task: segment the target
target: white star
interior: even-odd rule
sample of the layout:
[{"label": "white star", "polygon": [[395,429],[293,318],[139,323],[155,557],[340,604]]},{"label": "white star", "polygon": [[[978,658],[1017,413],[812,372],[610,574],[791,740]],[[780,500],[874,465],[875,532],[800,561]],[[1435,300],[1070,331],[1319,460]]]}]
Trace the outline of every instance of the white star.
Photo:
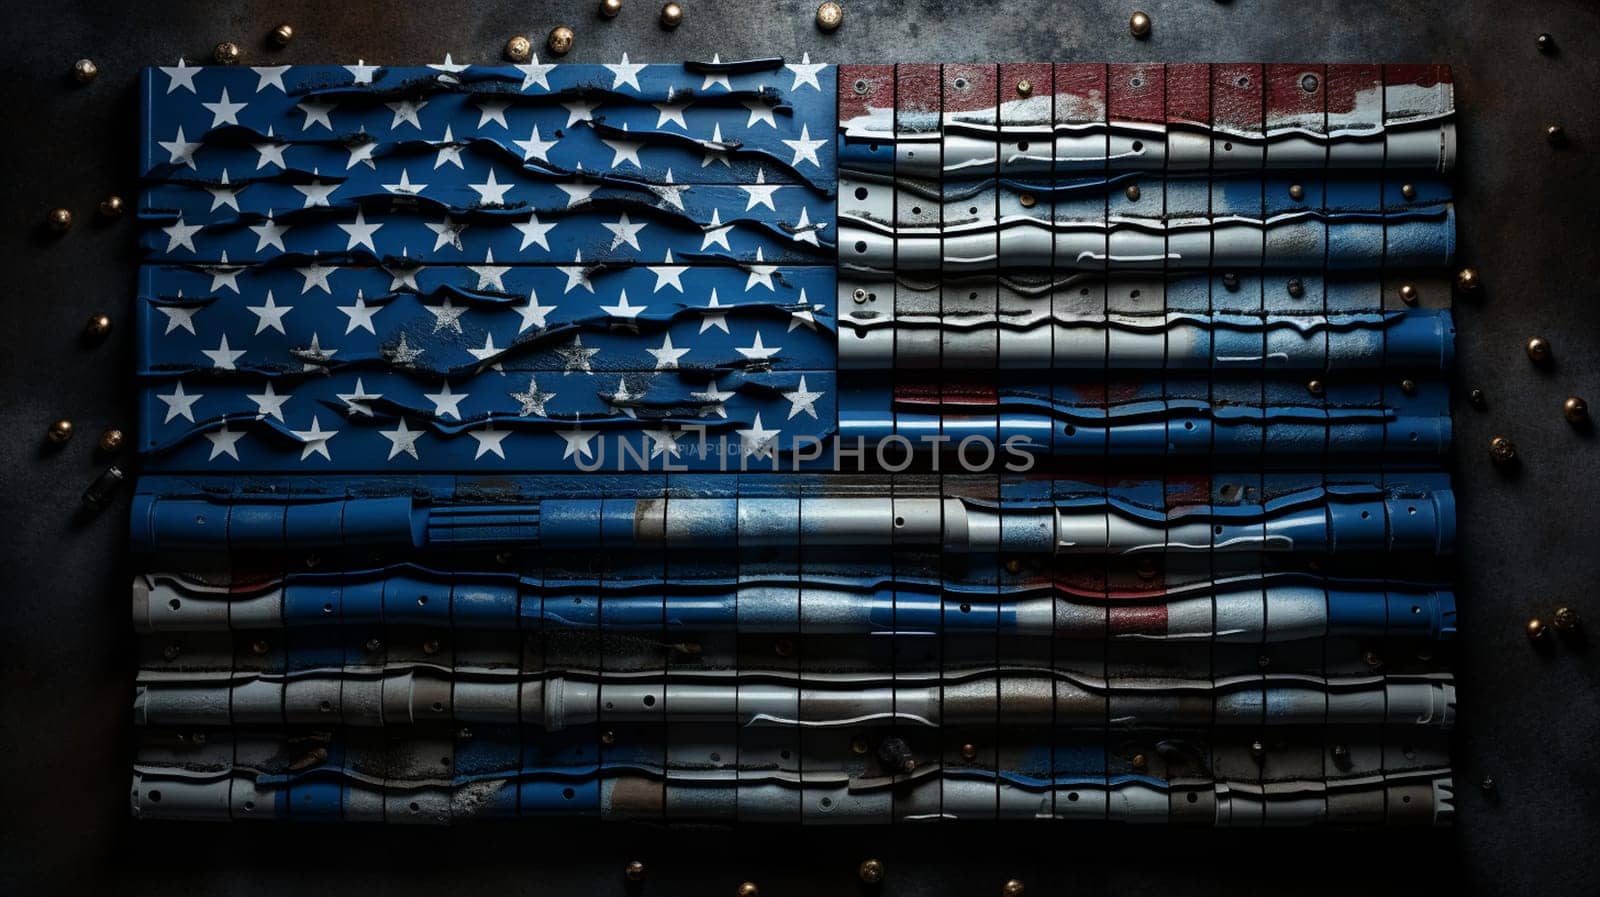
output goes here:
[{"label": "white star", "polygon": [[796,242],[804,242],[816,246],[820,246],[818,239],[818,233],[826,226],[826,222],[814,226],[810,220],[807,208],[801,205],[800,214],[792,230],[792,235]]},{"label": "white star", "polygon": [[690,392],[690,398],[702,405],[700,417],[707,417],[714,413],[718,416],[725,419],[727,415],[724,405],[726,401],[734,395],[734,391],[721,391],[714,379],[706,391]]},{"label": "white star", "polygon": [[170,94],[181,87],[186,89],[193,94],[196,93],[194,78],[202,69],[198,66],[188,66],[181,56],[176,67],[161,67],[161,71],[169,77],[169,84],[166,93]]},{"label": "white star", "polygon": [[628,389],[626,377],[622,375],[619,379],[617,388],[607,402],[610,412],[614,414],[619,413],[637,421],[637,411],[630,403],[635,399],[640,397],[633,394]]},{"label": "white star", "polygon": [[653,185],[648,188],[664,201],[681,211],[685,210],[682,194],[689,189],[689,185],[674,185],[672,170],[668,168],[662,185]]},{"label": "white star", "polygon": [[541,306],[535,291],[531,291],[526,304],[517,310],[522,318],[518,333],[525,332],[529,327],[536,326],[542,330],[547,326],[546,319],[548,313],[555,310],[556,306]]},{"label": "white star", "polygon": [[774,193],[781,188],[782,184],[767,185],[764,176],[764,169],[758,167],[758,175],[754,185],[739,185],[748,195],[746,212],[763,205],[776,212],[774,201]]},{"label": "white star", "polygon": [[282,169],[287,168],[284,156],[287,145],[274,139],[273,129],[269,127],[266,141],[252,143],[252,148],[259,156],[256,171],[270,164]]},{"label": "white star", "polygon": [[264,392],[257,394],[250,394],[246,397],[256,404],[258,409],[257,413],[259,418],[272,417],[282,422],[284,418],[282,407],[292,396],[288,394],[280,396],[275,393],[272,383],[267,381]]},{"label": "white star", "polygon": [[229,265],[226,250],[221,255],[220,264],[203,268],[213,277],[208,291],[215,293],[225,286],[236,293],[240,292],[237,281],[240,272],[244,271],[249,266],[239,265]]},{"label": "white star", "polygon": [[[646,145],[641,142],[618,139],[610,139],[602,137],[601,141],[614,152],[609,168],[618,169],[624,164],[631,164],[638,168],[642,168],[642,163],[639,157],[639,152]],[[623,131],[629,130],[624,124]]]},{"label": "white star", "polygon": [[238,125],[238,113],[246,108],[247,104],[230,102],[227,90],[225,86],[218,101],[213,103],[201,103],[203,107],[212,113],[213,119],[210,127],[214,129],[224,124]]},{"label": "white star", "polygon": [[567,279],[563,295],[580,286],[592,294],[594,293],[594,288],[587,275],[587,270],[582,264],[581,251],[575,253],[574,261],[578,264],[571,266],[557,266],[557,270],[565,275]]},{"label": "white star", "polygon": [[712,220],[705,230],[700,250],[704,251],[713,245],[720,245],[723,249],[731,251],[728,241],[728,236],[733,225],[723,225],[720,219],[720,211],[714,208]]},{"label": "white star", "polygon": [[302,125],[302,131],[308,130],[314,125],[320,124],[332,131],[333,127],[330,116],[335,107],[334,103],[319,103],[308,98],[298,103],[295,107],[307,117]]},{"label": "white star", "polygon": [[222,334],[218,348],[211,350],[201,350],[213,363],[215,369],[228,370],[235,370],[237,360],[245,354],[245,350],[231,350],[227,340],[226,334]]},{"label": "white star", "polygon": [[434,406],[434,414],[440,418],[452,417],[460,421],[461,415],[459,406],[461,401],[469,397],[469,393],[456,394],[452,392],[449,383],[444,382],[439,393],[424,394],[425,398],[429,400]]},{"label": "white star", "polygon": [[315,176],[315,171],[313,179],[309,184],[295,184],[293,188],[305,196],[304,208],[308,208],[320,206],[328,208],[331,204],[328,198],[342,185],[338,182],[330,183],[324,182]]},{"label": "white star", "polygon": [[420,130],[421,126],[419,116],[420,111],[428,105],[428,101],[401,100],[401,101],[384,104],[394,112],[390,126],[391,131],[403,124],[408,124]]},{"label": "white star", "polygon": [[400,262],[392,266],[382,268],[391,275],[390,292],[404,289],[416,292],[421,292],[417,282],[417,276],[427,267],[420,264],[411,263],[403,248]]},{"label": "white star", "polygon": [[802,412],[809,414],[813,419],[819,419],[814,403],[825,395],[820,391],[808,391],[806,379],[802,374],[796,390],[783,392],[783,397],[790,402],[790,408],[787,419],[792,419],[798,414]]},{"label": "white star", "polygon": [[[468,348],[465,350],[480,362],[489,362],[504,350],[495,346],[492,332],[486,333],[484,346],[480,348]],[[496,370],[502,370],[502,364],[495,363],[491,366]]]},{"label": "white star", "polygon": [[725,333],[730,333],[726,319],[727,312],[720,309],[724,308],[720,303],[717,290],[713,287],[707,307],[708,311],[703,315],[698,333],[703,333],[714,327]]},{"label": "white star", "polygon": [[814,312],[824,310],[824,305],[820,303],[811,304],[808,299],[805,288],[803,286],[797,303],[799,308],[791,312],[791,317],[786,332],[791,332],[802,326],[814,333],[817,329],[817,324]]},{"label": "white star", "polygon": [[565,347],[557,348],[556,352],[564,361],[563,375],[576,371],[584,373],[593,373],[590,359],[598,353],[599,349],[585,348],[581,342],[581,334],[575,334],[572,343]]},{"label": "white star", "polygon": [[319,334],[314,332],[309,346],[302,349],[294,350],[290,353],[304,361],[302,371],[321,370],[324,366],[340,350],[336,349],[324,349],[320,344]]},{"label": "white star", "polygon": [[445,133],[437,144],[438,148],[434,167],[435,171],[447,162],[464,171],[464,166],[461,157],[464,147],[456,143],[451,127],[447,125]]},{"label": "white star", "polygon": [[478,276],[477,284],[473,289],[481,291],[491,289],[501,292],[505,291],[503,280],[503,275],[512,269],[508,266],[495,266],[491,249],[486,254],[485,262],[481,265],[468,265],[467,269]]},{"label": "white star", "polygon": [[738,352],[750,361],[760,363],[770,363],[781,349],[782,347],[769,347],[764,346],[759,329],[754,333],[754,340],[752,345],[748,347],[735,347]]},{"label": "white star", "polygon": [[747,129],[752,127],[759,122],[763,122],[776,129],[776,124],[773,107],[760,99],[744,101],[743,105],[749,110],[749,117],[746,125]]},{"label": "white star", "polygon": [[480,117],[477,127],[482,128],[490,122],[497,122],[502,128],[510,128],[504,116],[510,104],[509,100],[497,99],[482,99],[478,101]]},{"label": "white star", "polygon": [[603,66],[614,75],[612,90],[618,90],[624,84],[630,85],[636,90],[643,91],[636,76],[647,67],[643,64],[630,64],[627,53],[623,53],[621,63],[613,65],[609,64]]},{"label": "white star", "polygon": [[478,193],[481,205],[494,205],[505,204],[505,195],[515,184],[499,184],[496,180],[493,169],[489,169],[487,181],[479,184],[468,184],[469,188]]},{"label": "white star", "polygon": [[341,224],[337,226],[348,234],[347,252],[359,246],[364,246],[371,251],[376,252],[373,236],[382,227],[384,223],[366,224],[363,212],[358,205],[357,214],[353,223],[349,224]]},{"label": "white star", "polygon": [[613,240],[610,248],[614,250],[624,243],[636,250],[642,249],[638,240],[638,234],[648,225],[645,223],[633,224],[628,216],[624,211],[616,223],[610,224],[602,222],[602,226],[613,234]]},{"label": "white star", "polygon": [[210,185],[205,188],[212,196],[212,203],[209,211],[214,211],[223,206],[228,206],[239,212],[238,195],[249,185],[238,187],[232,187],[227,169],[223,169],[220,181],[217,185]]},{"label": "white star", "polygon": [[547,73],[556,66],[551,64],[540,64],[537,55],[534,55],[532,62],[514,66],[525,75],[519,90],[524,92],[536,84],[548,92],[550,86],[547,80]]},{"label": "white star", "polygon": [[393,348],[384,350],[383,354],[390,359],[391,363],[397,366],[412,366],[421,355],[425,353],[426,349],[414,349],[409,346],[406,335],[403,331],[397,343]]},{"label": "white star", "polygon": [[556,397],[555,393],[546,392],[541,390],[536,381],[536,377],[530,376],[528,389],[523,392],[510,392],[510,396],[520,404],[519,414],[524,417],[537,415],[543,417],[548,416],[545,405]]},{"label": "white star", "polygon": [[676,459],[682,452],[677,440],[683,435],[681,431],[674,431],[663,429],[644,431],[644,434],[651,443],[649,457],[654,458],[664,453]]},{"label": "white star", "polygon": [[358,64],[344,66],[354,77],[354,85],[361,85],[372,84],[373,74],[378,67],[365,64],[363,59],[358,59]]},{"label": "white star", "polygon": [[373,156],[379,146],[379,142],[367,136],[364,125],[357,138],[347,143],[346,152],[350,155],[346,167],[347,172],[358,164],[365,164],[370,170],[376,170],[376,164]]},{"label": "white star", "polygon": [[744,454],[758,459],[771,456],[776,448],[775,441],[781,431],[777,429],[768,430],[763,427],[761,416],[758,411],[751,427],[737,429],[741,442],[741,447]]},{"label": "white star", "polygon": [[569,128],[580,122],[593,121],[593,113],[599,104],[595,102],[580,100],[561,104],[569,111],[569,117],[564,127]]},{"label": "white star", "polygon": [[680,293],[685,292],[681,279],[686,269],[684,266],[674,265],[671,250],[667,249],[662,266],[651,266],[647,269],[656,276],[656,281],[652,292],[658,292],[665,286],[669,284],[675,287]]},{"label": "white star", "polygon": [[313,264],[305,267],[295,269],[304,279],[301,295],[309,292],[314,288],[319,288],[330,296],[332,292],[329,281],[333,273],[339,269],[335,266]]},{"label": "white star", "polygon": [[203,434],[212,444],[208,457],[208,461],[216,459],[219,455],[226,454],[236,460],[240,460],[237,448],[237,444],[242,437],[247,434],[243,431],[231,431],[225,422],[219,430]]},{"label": "white star", "polygon": [[588,201],[590,196],[599,188],[600,184],[581,181],[576,182],[560,182],[555,185],[568,195],[567,209],[576,205]]},{"label": "white star", "polygon": [[158,141],[158,145],[169,153],[169,164],[175,164],[182,163],[191,169],[196,169],[194,155],[201,146],[200,142],[187,141],[182,127],[180,126],[173,141]]},{"label": "white star", "polygon": [[424,222],[425,226],[436,234],[436,240],[432,250],[436,251],[447,245],[451,245],[458,250],[463,250],[460,234],[470,226],[465,222],[456,221],[446,214],[444,221],[437,224],[429,222]]},{"label": "white star", "polygon": [[801,137],[797,139],[782,139],[782,143],[794,151],[794,158],[791,164],[796,167],[804,160],[820,168],[820,161],[816,151],[827,143],[824,139],[813,140],[809,138],[808,125],[803,124]]},{"label": "white star", "polygon": [[713,135],[710,140],[703,145],[702,169],[716,162],[720,163],[727,167],[731,168],[731,161],[728,148],[724,144],[724,139],[720,132],[720,123],[714,125]]},{"label": "white star", "polygon": [[671,102],[670,94],[668,102],[651,104],[658,110],[658,120],[654,126],[658,129],[670,123],[674,123],[688,131],[688,126],[684,118],[684,113],[687,108],[687,104]]},{"label": "white star", "polygon": [[374,416],[372,409],[367,403],[381,399],[382,394],[369,394],[365,393],[363,382],[359,377],[354,392],[349,394],[337,394],[338,398],[346,404],[348,412],[352,416],[364,415],[369,417]]},{"label": "white star", "polygon": [[331,456],[328,446],[328,441],[338,434],[337,430],[322,431],[317,415],[313,414],[311,429],[300,431],[291,431],[303,444],[303,451],[300,459],[304,460],[313,454],[318,454],[331,462]]},{"label": "white star", "polygon": [[426,431],[422,430],[411,430],[407,428],[405,420],[400,418],[395,429],[386,431],[380,430],[380,434],[391,442],[391,448],[386,460],[391,460],[403,452],[416,460],[420,460],[416,445],[417,441]]},{"label": "white star", "polygon": [[[731,86],[726,73],[712,71],[705,74],[703,83],[700,89],[703,93],[719,83],[726,90],[731,90]],[[721,66],[720,55],[714,54],[711,66]]]},{"label": "white star", "polygon": [[364,330],[376,336],[374,317],[384,307],[380,305],[368,306],[359,290],[358,297],[353,305],[337,307],[337,310],[345,314],[349,318],[345,334],[347,335],[357,330]]},{"label": "white star", "polygon": [[470,66],[466,64],[455,64],[451,58],[451,54],[447,53],[443,62],[438,64],[429,64],[428,67],[442,73],[451,75],[456,74],[466,69]]},{"label": "white star", "polygon": [[203,229],[202,225],[186,226],[181,218],[173,225],[161,229],[170,238],[166,251],[170,253],[180,246],[191,252],[197,251],[193,242],[193,236]]},{"label": "white star", "polygon": [[689,351],[689,348],[678,348],[674,347],[670,338],[670,333],[664,334],[662,347],[645,350],[656,359],[656,370],[678,369],[680,358]]},{"label": "white star", "polygon": [[777,266],[763,264],[764,260],[762,249],[758,246],[754,263],[746,266],[749,273],[745,289],[748,293],[758,283],[764,286],[769,290],[776,290],[771,279],[777,270]]},{"label": "white star", "polygon": [[269,209],[268,217],[263,225],[250,225],[249,229],[257,235],[258,239],[255,251],[259,252],[268,246],[274,246],[280,251],[287,251],[282,238],[291,228],[287,226],[281,226],[276,224]]},{"label": "white star", "polygon": [[557,140],[542,140],[536,123],[532,129],[530,137],[526,140],[516,140],[512,142],[521,149],[524,161],[536,161],[549,165],[548,152],[557,144]]},{"label": "white star", "polygon": [[154,306],[155,310],[165,315],[168,320],[163,335],[167,335],[180,328],[185,329],[193,335],[197,335],[193,320],[193,316],[202,308],[201,306],[187,307],[175,305],[160,304]]},{"label": "white star", "polygon": [[489,424],[480,430],[471,430],[467,433],[476,440],[477,444],[474,460],[478,459],[490,452],[503,460],[506,458],[502,444],[505,438],[510,435],[510,431],[499,431]]},{"label": "white star", "polygon": [[157,394],[157,398],[164,402],[167,406],[168,410],[163,423],[169,423],[176,417],[181,416],[191,422],[195,421],[193,410],[194,404],[204,396],[200,394],[186,394],[182,384],[179,380],[175,384],[173,393],[167,394]]},{"label": "white star", "polygon": [[254,334],[259,334],[268,329],[273,329],[282,334],[286,335],[283,319],[286,314],[292,311],[293,307],[289,305],[279,306],[275,303],[273,292],[269,289],[264,305],[254,306],[248,306],[247,310],[256,315],[258,320]]},{"label": "white star", "polygon": [[522,240],[518,251],[525,250],[531,245],[536,244],[547,251],[551,250],[547,239],[547,234],[557,225],[553,223],[547,224],[540,222],[536,214],[530,213],[529,221],[513,223],[513,227],[522,234]]},{"label": "white star", "polygon": [[592,431],[575,428],[570,431],[557,431],[559,435],[565,440],[565,447],[562,460],[572,457],[576,453],[584,458],[590,458],[593,452],[589,442],[597,435],[597,431]]},{"label": "white star", "polygon": [[447,295],[439,306],[424,306],[424,309],[434,315],[435,319],[431,333],[436,333],[444,329],[448,329],[458,334],[464,333],[459,319],[468,310],[465,306],[459,307],[454,305]]},{"label": "white star", "polygon": [[414,196],[420,195],[422,191],[426,189],[427,184],[415,184],[410,181],[407,169],[402,169],[402,173],[398,184],[383,184],[385,190],[392,193]]},{"label": "white star", "polygon": [[810,64],[808,51],[803,54],[801,63],[796,64],[792,63],[784,66],[794,73],[794,81],[791,87],[792,91],[798,90],[803,84],[808,84],[815,89],[822,91],[817,76],[828,65],[824,63]]},{"label": "white star", "polygon": [[636,320],[640,313],[647,309],[648,305],[640,305],[636,306],[629,303],[625,289],[620,291],[618,304],[611,306],[604,306],[600,308],[611,317],[632,321]]}]

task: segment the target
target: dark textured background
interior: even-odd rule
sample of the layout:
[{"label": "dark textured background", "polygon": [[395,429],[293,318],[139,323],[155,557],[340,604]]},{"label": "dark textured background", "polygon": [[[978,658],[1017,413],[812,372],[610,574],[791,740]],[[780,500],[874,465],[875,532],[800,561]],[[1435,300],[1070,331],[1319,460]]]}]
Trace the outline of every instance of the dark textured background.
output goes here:
[{"label": "dark textured background", "polygon": [[[658,3],[628,0],[618,20],[599,20],[593,2],[406,3],[401,12],[346,2],[21,3],[4,0],[0,153],[0,255],[9,286],[0,297],[0,654],[5,684],[0,696],[0,885],[6,893],[273,894],[625,894],[620,864],[638,855],[651,867],[645,894],[730,895],[748,877],[769,897],[859,893],[856,863],[875,855],[889,867],[883,895],[992,895],[1013,875],[1040,894],[1593,894],[1600,890],[1600,705],[1594,653],[1561,643],[1536,652],[1522,635],[1525,619],[1566,602],[1585,611],[1599,636],[1596,440],[1570,429],[1559,408],[1569,393],[1599,405],[1600,193],[1592,148],[1600,145],[1600,11],[1593,2],[1246,0],[1139,0],[1156,22],[1152,39],[1136,43],[1126,32],[1130,3],[1011,0],[1003,4],[845,0],[846,24],[833,36],[815,30],[812,1],[685,0],[686,22],[674,33],[657,28]],[[772,828],[668,830],[619,825],[503,825],[449,829],[136,824],[128,817],[129,708],[134,667],[124,559],[126,498],[97,517],[75,518],[80,493],[99,471],[93,442],[106,425],[130,426],[134,221],[94,225],[94,204],[111,190],[133,200],[138,67],[207,58],[217,40],[235,39],[251,63],[435,62],[495,62],[510,34],[542,35],[560,21],[578,32],[571,61],[659,60],[810,53],[819,61],[1439,61],[1454,65],[1460,128],[1460,259],[1479,267],[1486,288],[1459,306],[1459,390],[1486,389],[1487,412],[1456,401],[1461,583],[1457,826],[1441,832],[1209,832],[1026,824],[1003,827],[940,826],[820,831]],[[1525,462],[1514,476],[1490,468],[1484,446],[1498,432],[1516,439]],[[55,205],[71,207],[80,222],[63,239],[44,238],[38,225]],[[94,311],[110,312],[117,328],[104,345],[85,347],[78,334]],[[44,429],[61,415],[75,420],[79,434],[60,452],[44,451]],[[1527,362],[1521,345],[1535,332],[1552,340],[1555,363],[1540,371]],[[103,75],[85,88],[66,77],[76,57],[93,56]],[[298,33],[288,50],[268,51],[266,33],[286,20]],[[1572,145],[1552,150],[1541,133],[1551,120],[1565,123]],[[1560,52],[1539,56],[1534,36],[1553,32]],[[1476,787],[1485,774],[1499,783],[1493,796]]]}]

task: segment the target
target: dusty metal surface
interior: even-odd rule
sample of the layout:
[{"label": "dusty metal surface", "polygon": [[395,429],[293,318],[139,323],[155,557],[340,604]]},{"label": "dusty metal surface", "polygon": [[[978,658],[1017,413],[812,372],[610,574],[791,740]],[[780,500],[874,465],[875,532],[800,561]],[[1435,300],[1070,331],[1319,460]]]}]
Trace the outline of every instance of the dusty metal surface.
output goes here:
[{"label": "dusty metal surface", "polygon": [[[1589,521],[1600,498],[1596,438],[1574,430],[1561,415],[1568,394],[1599,400],[1600,194],[1592,148],[1600,145],[1600,11],[1591,3],[1413,3],[1150,2],[1151,39],[1128,36],[1129,4],[846,2],[843,27],[829,35],[815,29],[813,3],[686,0],[682,26],[661,30],[658,3],[624,0],[622,15],[608,21],[584,3],[485,3],[379,11],[317,2],[6,5],[14,36],[1,68],[9,85],[0,249],[14,285],[0,304],[0,420],[0,593],[8,603],[0,633],[0,756],[6,757],[7,811],[0,870],[4,892],[265,893],[626,893],[623,864],[636,857],[647,863],[643,893],[731,894],[747,879],[768,895],[857,892],[857,865],[869,856],[884,862],[883,894],[986,894],[1016,877],[1030,893],[1345,894],[1448,892],[1555,895],[1593,893],[1600,870],[1600,772],[1589,759],[1600,732],[1595,653],[1555,639],[1536,651],[1523,633],[1527,619],[1570,603],[1600,625],[1593,585],[1600,570]],[[131,222],[99,226],[92,210],[106,192],[131,197],[139,65],[207,58],[218,40],[237,40],[247,62],[493,60],[513,33],[541,36],[562,21],[577,32],[571,61],[656,60],[808,53],[822,61],[1169,60],[1439,61],[1454,66],[1463,152],[1458,184],[1460,259],[1479,268],[1484,288],[1460,303],[1456,452],[1461,548],[1459,807],[1455,829],[1427,834],[1245,833],[1027,826],[1002,832],[946,827],[879,830],[681,830],[564,824],[422,831],[399,828],[134,825],[126,811],[133,636],[126,622],[125,501],[89,519],[74,514],[82,492],[106,464],[93,453],[101,429],[131,423],[129,314],[135,263]],[[1499,433],[1516,440],[1523,464],[1510,474],[1489,466],[1488,440]],[[86,318],[102,310],[114,317],[111,338],[95,347],[79,339]],[[45,212],[66,204],[78,223],[60,240],[43,235]],[[43,448],[51,420],[73,418],[78,434],[58,452]],[[81,55],[95,58],[101,76],[85,88],[70,82],[70,65]],[[1552,364],[1530,365],[1523,344],[1536,333],[1552,343]],[[268,32],[286,21],[297,34],[286,50],[268,50]],[[1543,128],[1559,120],[1570,144],[1553,149]],[[1487,409],[1475,411],[1464,398],[1472,386],[1486,391]],[[1552,32],[1558,51],[1541,56],[1535,37]]]}]

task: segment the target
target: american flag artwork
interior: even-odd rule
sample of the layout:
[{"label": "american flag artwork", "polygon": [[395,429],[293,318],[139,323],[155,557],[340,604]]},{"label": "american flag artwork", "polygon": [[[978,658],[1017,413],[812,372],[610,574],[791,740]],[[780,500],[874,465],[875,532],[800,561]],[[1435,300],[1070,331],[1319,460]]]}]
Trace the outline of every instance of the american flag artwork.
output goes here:
[{"label": "american flag artwork", "polygon": [[561,816],[688,822],[874,823],[1028,818],[1233,826],[1441,824],[1452,818],[1454,504],[1449,481],[1454,98],[1447,66],[1338,64],[834,64],[776,59],[649,64],[610,64],[162,67],[143,72],[137,360],[141,469],[132,510],[133,620],[142,634],[132,808],[142,818],[427,822]]}]

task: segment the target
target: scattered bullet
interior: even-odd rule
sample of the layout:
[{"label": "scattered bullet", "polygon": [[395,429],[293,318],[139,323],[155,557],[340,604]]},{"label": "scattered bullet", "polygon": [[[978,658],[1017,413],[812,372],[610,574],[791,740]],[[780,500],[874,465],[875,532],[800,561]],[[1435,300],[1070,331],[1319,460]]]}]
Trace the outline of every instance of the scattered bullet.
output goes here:
[{"label": "scattered bullet", "polygon": [[1019,96],[1026,97],[1030,96],[1033,90],[1033,86],[1030,80],[1025,79],[1017,81],[1016,90]]},{"label": "scattered bullet", "polygon": [[271,39],[274,44],[279,47],[283,47],[290,43],[294,36],[294,28],[289,24],[285,23],[275,27],[271,33]]},{"label": "scattered bullet", "polygon": [[224,41],[217,44],[213,51],[213,59],[217,64],[229,65],[238,63],[241,57],[241,53],[238,45],[231,41]]},{"label": "scattered bullet", "polygon": [[559,25],[551,30],[547,39],[547,46],[551,53],[558,56],[567,54],[573,48],[574,38],[574,32],[569,26]]},{"label": "scattered bullet", "polygon": [[1469,402],[1475,409],[1482,410],[1487,407],[1487,402],[1486,395],[1481,388],[1472,388],[1468,395]]},{"label": "scattered bullet", "polygon": [[1313,380],[1307,382],[1307,389],[1310,394],[1314,396],[1322,396],[1325,392],[1325,384],[1320,380]]},{"label": "scattered bullet", "polygon": [[98,75],[98,67],[92,60],[85,58],[76,61],[73,66],[73,78],[80,83],[87,83],[93,81]]},{"label": "scattered bullet", "polygon": [[1002,889],[1003,897],[1020,897],[1024,894],[1025,888],[1024,883],[1016,879],[1012,879],[1005,882]]},{"label": "scattered bullet", "polygon": [[1136,184],[1129,184],[1125,189],[1125,195],[1129,202],[1135,202],[1139,200],[1141,196],[1141,188]]},{"label": "scattered bullet", "polygon": [[625,865],[624,872],[626,878],[630,881],[640,881],[644,878],[645,872],[645,866],[643,862],[638,860],[632,860]]},{"label": "scattered bullet", "polygon": [[1573,424],[1583,424],[1588,422],[1589,414],[1586,401],[1580,397],[1573,396],[1566,399],[1563,405],[1563,412],[1566,419]]},{"label": "scattered bullet", "polygon": [[101,217],[107,220],[114,220],[121,217],[125,209],[125,203],[121,196],[112,193],[100,202],[98,209]]},{"label": "scattered bullet", "polygon": [[1477,290],[1480,283],[1477,270],[1471,267],[1465,267],[1456,272],[1455,285],[1458,291],[1465,292],[1471,292]]},{"label": "scattered bullet", "polygon": [[622,4],[621,0],[601,0],[599,11],[602,16],[608,18],[614,18],[619,14],[622,8]]},{"label": "scattered bullet", "polygon": [[738,897],[758,897],[759,893],[759,887],[753,882],[747,881],[740,884],[737,890]]},{"label": "scattered bullet", "polygon": [[1398,290],[1398,295],[1405,304],[1410,305],[1415,305],[1418,300],[1418,292],[1412,284],[1407,283],[1401,285]]},{"label": "scattered bullet", "polygon": [[669,29],[678,27],[682,22],[684,15],[684,10],[678,2],[668,2],[661,8],[660,21],[662,26]]},{"label": "scattered bullet", "polygon": [[1560,632],[1570,634],[1577,632],[1581,627],[1581,617],[1578,611],[1569,607],[1561,607],[1554,612],[1553,619],[1554,627]]},{"label": "scattered bullet", "polygon": [[1149,15],[1142,11],[1135,11],[1131,16],[1129,22],[1130,31],[1135,38],[1144,39],[1151,33],[1152,21]]},{"label": "scattered bullet", "polygon": [[84,334],[85,338],[91,340],[99,340],[109,334],[112,328],[112,321],[109,315],[98,313],[90,316],[85,325]]},{"label": "scattered bullet", "polygon": [[874,859],[869,859],[862,862],[858,869],[859,876],[862,881],[869,884],[876,884],[882,881],[884,874],[884,867],[881,861]]},{"label": "scattered bullet", "polygon": [[504,54],[509,61],[516,63],[525,63],[532,57],[532,43],[526,36],[517,35],[510,38],[505,45]]},{"label": "scattered bullet", "polygon": [[1495,464],[1503,466],[1511,465],[1517,461],[1518,455],[1516,446],[1508,437],[1496,436],[1490,440],[1489,450],[1490,458]]},{"label": "scattered bullet", "polygon": [[816,12],[816,23],[819,29],[828,32],[836,30],[842,22],[843,12],[842,6],[833,0],[828,0],[818,6]]},{"label": "scattered bullet", "polygon": [[1526,626],[1526,634],[1529,639],[1536,642],[1545,638],[1548,630],[1545,624],[1539,618],[1534,618],[1529,620]]},{"label": "scattered bullet", "polygon": [[102,453],[113,454],[121,450],[125,441],[124,432],[115,428],[111,428],[104,431],[99,438],[97,446]]},{"label": "scattered bullet", "polygon": [[67,419],[61,419],[51,424],[47,432],[47,436],[50,442],[58,445],[66,443],[73,436],[73,423]]},{"label": "scattered bullet", "polygon": [[58,233],[64,233],[73,225],[73,215],[67,208],[54,208],[47,214],[47,223],[52,230]]},{"label": "scattered bullet", "polygon": [[1554,37],[1548,33],[1540,33],[1536,39],[1536,45],[1539,52],[1547,55],[1553,53],[1556,47]]},{"label": "scattered bullet", "polygon": [[1545,130],[1547,140],[1554,146],[1561,146],[1565,144],[1566,140],[1566,134],[1563,126],[1559,124],[1549,124]]},{"label": "scattered bullet", "polygon": [[1302,201],[1305,196],[1305,191],[1303,185],[1296,183],[1289,186],[1289,194],[1291,199],[1297,202]]},{"label": "scattered bullet", "polygon": [[1415,200],[1417,193],[1415,186],[1410,183],[1404,183],[1401,188],[1403,198],[1409,201]]},{"label": "scattered bullet", "polygon": [[1526,350],[1528,357],[1535,363],[1544,363],[1550,358],[1551,350],[1549,343],[1543,337],[1532,337],[1527,341]]}]

